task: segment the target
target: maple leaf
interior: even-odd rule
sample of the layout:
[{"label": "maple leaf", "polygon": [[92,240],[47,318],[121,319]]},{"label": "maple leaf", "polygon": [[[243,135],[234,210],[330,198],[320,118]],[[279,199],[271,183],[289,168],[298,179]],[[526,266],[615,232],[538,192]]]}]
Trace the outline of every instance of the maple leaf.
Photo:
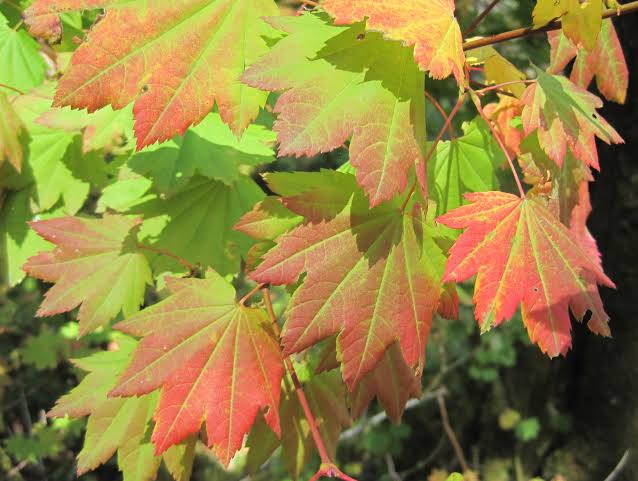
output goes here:
[{"label": "maple leaf", "polygon": [[271,29],[259,18],[264,15],[276,15],[278,11],[273,0],[195,0],[179,3],[162,0],[150,3],[141,0],[128,2],[104,0],[37,0],[25,12],[25,20],[34,35],[51,39],[59,38],[61,30],[58,14],[89,9],[106,8],[104,18],[91,29],[86,42],[74,52],[69,69],[61,77],[54,105],[95,110],[110,104],[117,110],[134,101],[135,129],[138,148],[171,138],[177,133],[183,134],[189,126],[202,120],[217,105],[221,116],[239,136],[257,114],[266,99],[266,94],[241,84],[237,81],[247,66],[267,50],[267,43],[263,38]]},{"label": "maple leaf", "polygon": [[512,157],[516,156],[519,152],[520,144],[523,138],[522,130],[513,125],[514,119],[520,118],[522,111],[522,106],[519,99],[503,95],[499,95],[498,102],[485,105],[484,110],[489,119],[493,122],[500,133],[504,143],[509,152]]},{"label": "maple leaf", "polygon": [[[277,246],[265,254],[263,261],[250,276],[255,282],[268,282],[276,285],[294,283],[304,271],[307,275],[293,295],[286,311],[282,340],[285,356],[300,351],[338,332],[338,344],[344,379],[351,390],[377,365],[390,345],[398,339],[407,364],[418,372],[422,369],[424,350],[432,315],[438,306],[442,288],[440,280],[444,261],[443,253],[433,238],[436,232],[426,219],[418,203],[404,213],[394,204],[384,204],[371,210],[362,191],[353,185],[346,200],[333,218],[313,219],[276,239]],[[283,201],[291,211],[303,215],[305,203],[290,203]],[[268,179],[271,190],[277,182],[277,174],[271,174]],[[325,173],[314,173],[320,180]],[[310,191],[317,198],[318,191]],[[349,174],[336,174],[352,178]]]},{"label": "maple leaf", "polygon": [[[241,259],[254,242],[243,233],[232,230],[233,225],[260,200],[264,197],[263,191],[251,178],[242,175],[230,186],[221,182],[200,177],[194,177],[184,188],[167,198],[161,195],[142,198],[140,202],[128,208],[127,212],[144,217],[144,221],[139,234],[140,238],[154,247],[168,251],[204,268],[210,266],[222,274],[232,274],[237,273]],[[151,261],[155,272],[183,272],[185,267],[164,256],[158,256]]]},{"label": "maple leaf", "polygon": [[520,98],[525,90],[524,83],[516,81],[527,79],[526,75],[513,65],[510,61],[505,58],[495,49],[491,46],[487,46],[471,50],[466,61],[472,66],[479,65],[484,65],[483,72],[487,84],[501,84],[511,82],[516,82],[502,87],[499,89],[512,93],[515,97]]},{"label": "maple leaf", "polygon": [[244,233],[256,239],[263,240],[274,240],[281,235],[295,227],[303,221],[303,217],[296,214],[283,205],[279,198],[274,196],[269,196],[262,201],[257,203],[252,210],[244,215],[237,224],[235,224],[234,229]]},{"label": "maple leaf", "polygon": [[557,19],[561,19],[562,30],[568,38],[572,40],[577,46],[591,51],[594,47],[602,25],[603,0],[590,0],[583,2],[576,0],[557,1],[553,0],[537,0],[533,13],[533,27],[539,27],[543,26]]},{"label": "maple leaf", "polygon": [[389,419],[396,423],[400,422],[401,417],[405,409],[406,402],[413,397],[419,397],[421,390],[421,376],[407,365],[401,353],[401,349],[399,343],[393,343],[377,366],[364,377],[351,397],[353,418],[360,417],[374,397],[377,397],[387,414]]},{"label": "maple leaf", "polygon": [[[76,387],[57,401],[55,407],[47,414],[52,417],[60,417],[69,416],[73,418],[88,416],[87,429],[83,448],[78,457],[77,473],[81,475],[108,461],[114,453],[118,451],[118,465],[124,476],[125,481],[149,481],[155,478],[161,459],[154,455],[152,445],[146,434],[151,417],[157,403],[157,395],[151,394],[135,398],[110,398],[106,395],[115,386],[118,377],[126,366],[137,342],[120,335],[117,339],[118,350],[112,351],[101,351],[84,358],[73,360],[75,365],[88,373]],[[184,481],[188,479],[194,455],[193,449],[195,437],[183,444],[174,447],[171,452],[165,453],[164,460],[170,467],[179,459],[186,471],[180,475],[177,470],[170,470],[177,481]]]},{"label": "maple leaf", "polygon": [[380,2],[373,0],[325,0],[321,5],[324,10],[334,17],[336,25],[349,24],[365,20],[367,30],[383,32],[386,39],[401,41],[407,45],[415,45],[414,58],[422,70],[428,71],[433,78],[442,79],[453,73],[460,85],[464,83],[464,67],[465,59],[462,46],[463,41],[459,25],[454,16],[455,5],[453,0],[422,0],[388,1]]},{"label": "maple leaf", "polygon": [[81,304],[78,316],[81,336],[108,322],[122,310],[126,317],[138,310],[142,302],[146,284],[152,285],[152,276],[146,259],[130,237],[139,221],[121,216],[106,215],[101,219],[66,217],[30,222],[31,227],[42,237],[57,246],[52,252],[43,252],[29,259],[23,268],[32,277],[55,283],[47,292],[37,314],[42,317],[72,310]]},{"label": "maple leaf", "polygon": [[132,361],[111,392],[110,396],[138,396],[161,388],[159,404],[154,417],[156,422],[152,437],[158,454],[200,430],[201,424],[205,421],[208,444],[226,466],[240,447],[260,410],[273,431],[280,433],[278,413],[281,381],[284,370],[280,349],[272,332],[267,314],[264,310],[240,306],[235,301],[235,288],[210,269],[205,279],[185,278],[168,278],[166,282],[173,295],[114,326],[119,330],[142,338],[132,357]]},{"label": "maple leaf", "polygon": [[52,208],[62,199],[64,210],[67,214],[74,214],[81,208],[89,194],[90,184],[103,170],[104,161],[101,156],[82,156],[81,150],[76,143],[76,135],[37,124],[35,120],[44,112],[50,109],[53,84],[45,84],[24,95],[18,96],[13,103],[13,107],[24,125],[28,125],[28,141],[25,145],[22,171],[19,175],[14,172],[0,178],[0,185],[15,190],[30,189],[36,212],[47,211]]},{"label": "maple leaf", "polygon": [[573,82],[580,87],[587,88],[595,77],[598,90],[609,100],[624,104],[626,97],[628,85],[628,69],[624,54],[613,23],[610,19],[605,19],[594,49],[590,52],[578,49],[563,33],[555,31],[547,33],[551,49],[551,61],[549,73],[560,73],[575,56],[576,58],[570,77]]},{"label": "maple leaf", "polygon": [[285,91],[278,99],[274,109],[278,116],[273,128],[278,135],[279,155],[309,156],[339,148],[351,136],[349,147],[351,164],[356,167],[357,179],[368,195],[373,206],[406,189],[410,169],[414,167],[421,183],[425,184],[422,148],[425,144],[424,74],[418,70],[410,51],[396,42],[385,41],[379,33],[366,33],[362,23],[347,28],[329,25],[319,15],[307,14],[299,17],[282,17],[268,20],[272,25],[287,34],[268,54],[249,68],[241,79],[249,85],[273,91]]},{"label": "maple leaf", "polygon": [[7,159],[17,171],[21,170],[23,156],[23,152],[19,137],[24,128],[24,126],[13,108],[6,95],[0,91],[0,165]]},{"label": "maple leaf", "polygon": [[571,345],[569,307],[577,315],[583,315],[585,308],[592,309],[594,316],[589,322],[590,329],[600,323],[587,286],[589,280],[611,287],[615,286],[600,267],[573,237],[569,230],[548,211],[540,197],[522,199],[511,194],[499,192],[467,193],[466,197],[471,203],[439,217],[438,221],[450,227],[466,229],[451,249],[444,277],[445,281],[463,281],[477,273],[474,298],[476,317],[484,331],[512,316],[520,302],[523,319],[531,340],[539,345],[542,351],[553,357],[565,353]]},{"label": "maple leaf", "polygon": [[119,110],[114,110],[108,106],[91,113],[67,108],[53,108],[43,113],[34,122],[51,128],[73,133],[81,132],[83,136],[82,149],[83,153],[102,149],[107,153],[115,155],[126,152],[132,148],[129,141],[133,139],[133,125],[132,106]]},{"label": "maple leaf", "polygon": [[10,27],[6,17],[0,12],[0,57],[5,63],[0,71],[0,83],[26,92],[44,82],[47,66],[43,58],[39,53],[40,47],[36,41],[28,35],[26,31]]},{"label": "maple leaf", "polygon": [[599,170],[598,157],[595,142],[595,136],[609,144],[624,142],[620,136],[595,110],[602,107],[602,102],[598,97],[575,85],[567,78],[538,71],[537,82],[527,87],[522,99],[523,106],[522,119],[524,134],[528,135],[537,130],[541,147],[560,167],[569,147],[577,158]]},{"label": "maple leaf", "polygon": [[492,190],[498,186],[496,172],[505,161],[505,157],[494,139],[488,126],[482,119],[477,118],[473,121],[463,125],[464,135],[451,141],[445,141],[439,142],[435,151],[428,163],[429,192],[433,200],[437,201],[437,213],[441,214],[460,206],[463,202],[463,194],[470,192]]}]

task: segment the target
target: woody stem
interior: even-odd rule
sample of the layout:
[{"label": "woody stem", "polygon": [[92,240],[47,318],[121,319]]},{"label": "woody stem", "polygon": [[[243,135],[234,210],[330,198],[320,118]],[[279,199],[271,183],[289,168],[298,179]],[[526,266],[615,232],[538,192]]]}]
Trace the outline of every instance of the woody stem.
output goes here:
[{"label": "woody stem", "polygon": [[[560,20],[556,20],[546,25],[539,27],[529,27],[521,28],[486,37],[464,42],[463,45],[463,50],[466,51],[515,39],[521,38],[540,33],[556,30],[562,28],[562,24]],[[615,8],[606,9],[603,13],[602,18],[606,18],[633,13],[638,11],[638,1],[634,1]]]}]

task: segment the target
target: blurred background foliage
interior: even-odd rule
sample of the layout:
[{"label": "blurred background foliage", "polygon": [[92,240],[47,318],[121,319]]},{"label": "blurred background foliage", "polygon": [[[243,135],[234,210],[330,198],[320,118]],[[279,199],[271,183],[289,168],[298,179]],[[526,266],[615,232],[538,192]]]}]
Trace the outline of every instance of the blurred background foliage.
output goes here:
[{"label": "blurred background foliage", "polygon": [[[638,190],[638,164],[631,150],[638,142],[638,94],[635,84],[638,77],[638,22],[633,18],[621,18],[617,24],[630,66],[631,83],[628,106],[608,106],[604,114],[625,138],[629,147],[602,150],[602,174],[594,186],[592,228],[600,243],[606,267],[620,290],[604,293],[616,338],[609,340],[588,335],[582,325],[575,325],[574,349],[565,359],[549,360],[530,344],[519,317],[480,337],[471,309],[472,285],[460,285],[461,308],[459,321],[436,320],[429,340],[422,398],[410,401],[401,425],[391,424],[376,404],[342,434],[337,455],[343,470],[361,481],[445,481],[452,471],[465,471],[465,480],[504,481],[562,481],[603,481],[626,451],[636,447],[638,428],[636,386],[638,359],[638,332],[634,294],[638,294],[637,224]],[[75,455],[81,448],[85,420],[47,419],[46,414],[58,397],[76,385],[83,374],[68,361],[117,343],[116,333],[106,328],[77,340],[78,325],[71,314],[40,319],[34,315],[47,286],[28,278],[13,288],[0,284],[0,479],[10,481],[36,480],[67,481],[75,479]],[[198,452],[192,477],[193,481],[289,481],[282,458],[275,456],[258,471],[249,475],[245,452],[238,455],[229,471],[223,471],[204,447]],[[529,25],[534,2],[503,0],[474,34],[484,35]],[[547,64],[549,49],[544,35],[499,45],[498,50],[524,71]],[[347,160],[347,150],[341,149],[318,157],[297,159],[281,158],[267,166],[267,170],[314,170],[338,167]],[[75,46],[73,36],[81,36],[94,17],[94,13],[65,17],[65,36],[55,53],[64,59]],[[455,82],[427,82],[428,89],[448,112],[456,101]],[[23,32],[19,13],[29,0],[0,0],[0,12],[9,20],[9,26]],[[466,27],[487,4],[488,0],[456,0],[461,26]],[[81,478],[85,481],[112,481],[120,477],[114,460]],[[426,113],[429,137],[434,137],[444,123],[440,115],[430,104]],[[274,291],[276,308],[281,313],[289,295],[281,289]],[[475,117],[467,104],[454,126],[459,132],[461,122]],[[318,464],[318,457],[310,461],[299,479],[309,479]],[[638,480],[638,470],[629,466],[619,479]],[[85,204],[84,210],[91,212],[95,207],[95,194]],[[250,288],[240,278],[238,288],[244,292]],[[168,481],[169,475],[161,470],[159,479]],[[311,365],[316,352],[309,352],[307,362]]]}]

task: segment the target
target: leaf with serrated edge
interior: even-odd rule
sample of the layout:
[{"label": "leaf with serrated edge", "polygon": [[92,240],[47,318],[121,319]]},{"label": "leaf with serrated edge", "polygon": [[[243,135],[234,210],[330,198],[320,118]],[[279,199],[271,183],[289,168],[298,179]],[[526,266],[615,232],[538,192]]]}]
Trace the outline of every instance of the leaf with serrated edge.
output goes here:
[{"label": "leaf with serrated edge", "polygon": [[51,38],[59,37],[61,27],[57,14],[105,7],[105,17],[91,29],[85,43],[74,52],[69,68],[61,78],[55,99],[55,105],[94,110],[109,104],[116,110],[134,101],[135,131],[138,148],[169,139],[178,133],[183,134],[189,126],[202,120],[216,104],[222,117],[238,136],[257,115],[266,100],[266,94],[237,82],[246,67],[267,50],[267,44],[263,37],[271,30],[259,17],[277,14],[278,10],[273,0],[189,0],[182,2],[159,0],[150,4],[143,0],[132,1],[112,0],[37,0],[25,12],[25,20],[35,35]]},{"label": "leaf with serrated edge", "polygon": [[598,90],[609,100],[624,104],[627,94],[629,75],[627,63],[615,28],[611,19],[605,19],[595,47],[593,51],[579,50],[563,33],[555,31],[547,33],[551,49],[551,60],[549,73],[560,73],[575,56],[576,58],[570,77],[573,82],[583,88],[587,88],[595,77]]},{"label": "leaf with serrated edge", "polygon": [[437,213],[442,214],[463,204],[463,193],[491,190],[498,187],[496,172],[505,162],[505,157],[493,137],[486,123],[479,118],[469,123],[463,125],[464,135],[451,141],[440,141],[435,152],[428,163],[429,193],[437,203]]},{"label": "leaf with serrated edge", "polygon": [[281,380],[284,370],[280,349],[270,327],[268,316],[264,310],[239,306],[235,301],[235,288],[210,269],[205,279],[191,279],[168,278],[166,282],[173,295],[116,325],[117,329],[142,338],[130,364],[110,396],[138,396],[161,388],[159,405],[154,417],[156,423],[152,438],[158,455],[201,429],[201,425],[205,421],[208,443],[223,464],[227,466],[248,433],[259,411],[264,412],[266,421],[275,432],[280,433],[278,412]]},{"label": "leaf with serrated edge", "polygon": [[602,107],[602,102],[599,98],[574,84],[567,78],[538,71],[537,82],[527,87],[522,99],[523,106],[522,119],[524,134],[528,135],[537,130],[541,147],[560,167],[569,147],[577,158],[598,170],[598,157],[595,141],[595,136],[607,143],[623,143],[622,138],[596,110]]},{"label": "leaf with serrated edge", "polygon": [[23,152],[19,137],[24,127],[22,122],[16,113],[4,92],[0,92],[0,166],[4,160],[8,160],[18,172],[21,170],[23,156]]},{"label": "leaf with serrated edge", "polygon": [[37,42],[22,29],[9,27],[6,17],[0,13],[0,57],[4,64],[0,72],[0,83],[26,92],[44,81],[47,69],[47,64],[39,52],[40,48]]},{"label": "leaf with serrated edge", "polygon": [[78,316],[80,324],[80,334],[83,335],[108,322],[122,310],[126,317],[137,311],[142,303],[146,284],[152,284],[152,276],[146,259],[127,238],[140,221],[120,216],[106,215],[101,219],[67,217],[31,222],[31,227],[42,237],[57,246],[54,251],[41,253],[29,259],[23,268],[30,276],[56,284],[47,292],[38,312],[38,316],[48,316],[71,310],[81,304]]},{"label": "leaf with serrated edge", "polygon": [[[601,267],[575,240],[567,228],[544,206],[540,197],[522,199],[511,194],[499,192],[485,192],[465,195],[472,204],[461,207],[438,218],[438,221],[450,227],[466,229],[451,249],[444,279],[448,281],[463,281],[477,274],[474,297],[475,315],[484,331],[511,317],[519,304],[531,340],[551,357],[566,353],[571,345],[569,307],[577,314],[582,314],[583,305],[592,308],[584,279],[588,279],[613,288],[613,283],[604,273]],[[600,320],[594,319],[589,324],[597,325]]]},{"label": "leaf with serrated edge", "polygon": [[385,41],[379,33],[366,33],[362,23],[347,28],[329,25],[320,16],[307,14],[300,17],[281,17],[268,20],[273,26],[287,33],[268,54],[248,69],[242,78],[248,85],[273,91],[285,91],[277,100],[274,111],[279,115],[273,129],[278,133],[279,155],[309,156],[339,148],[350,137],[350,160],[357,169],[357,179],[368,195],[373,206],[406,189],[410,169],[415,168],[421,184],[425,182],[422,150],[425,142],[424,74],[418,70],[410,50],[397,42]]},{"label": "leaf with serrated edge", "polygon": [[[295,292],[285,314],[286,320],[282,336],[285,355],[301,351],[327,337],[339,333],[338,343],[344,378],[351,391],[383,357],[385,351],[396,340],[400,341],[402,354],[410,367],[420,371],[423,365],[424,350],[433,313],[438,306],[441,292],[440,278],[444,260],[442,251],[433,240],[434,230],[422,217],[417,205],[403,214],[397,206],[384,204],[370,211],[361,189],[356,188],[350,193],[351,198],[334,218],[304,224],[277,239],[277,246],[264,255],[264,260],[251,275],[252,280],[280,285],[294,283],[304,271],[306,276],[302,284]],[[294,211],[294,205],[287,204]]]},{"label": "leaf with serrated edge", "polygon": [[461,85],[464,81],[464,65],[465,59],[462,46],[462,37],[460,28],[454,16],[455,5],[454,0],[394,0],[381,2],[374,0],[325,0],[321,5],[324,10],[334,17],[336,25],[349,24],[365,20],[367,30],[383,32],[387,39],[397,40],[409,45],[415,45],[414,58],[422,70],[428,71],[433,78],[440,79],[453,74]]}]

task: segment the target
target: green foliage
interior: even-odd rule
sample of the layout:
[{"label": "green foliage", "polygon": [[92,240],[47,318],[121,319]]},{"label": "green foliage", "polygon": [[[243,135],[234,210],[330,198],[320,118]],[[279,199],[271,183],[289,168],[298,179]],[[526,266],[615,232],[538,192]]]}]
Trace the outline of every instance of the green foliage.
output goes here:
[{"label": "green foliage", "polygon": [[[95,470],[113,478],[116,468],[125,481],[210,479],[233,480],[247,473],[272,479],[347,478],[336,468],[339,457],[352,475],[392,481],[422,474],[393,460],[414,454],[413,438],[434,443],[431,432],[398,423],[412,396],[410,420],[432,427],[467,390],[484,397],[489,389],[497,401],[484,410],[484,425],[497,426],[495,440],[518,447],[540,445],[550,433],[567,433],[571,420],[558,406],[535,413],[509,392],[508,377],[536,343],[550,356],[564,355],[571,346],[571,314],[599,335],[611,335],[597,284],[614,287],[603,271],[597,246],[587,229],[591,169],[599,169],[596,139],[619,144],[623,139],[599,113],[603,100],[586,90],[594,77],[607,100],[625,102],[629,74],[612,21],[602,22],[602,0],[566,6],[539,0],[535,9],[500,4],[540,26],[561,17],[562,33],[550,37],[552,52],[547,72],[534,66],[520,50],[475,49],[459,25],[469,8],[460,0],[405,1],[325,0],[313,11],[295,15],[271,0],[133,1],[27,0],[0,3],[0,330],[0,469],[20,481],[49,474],[54,481]],[[483,463],[486,480],[498,481],[522,470],[517,451],[512,460],[492,457]],[[426,459],[433,480],[473,481],[478,474],[434,469]],[[570,79],[560,73],[576,57]],[[427,404],[437,398],[439,411]]]}]

